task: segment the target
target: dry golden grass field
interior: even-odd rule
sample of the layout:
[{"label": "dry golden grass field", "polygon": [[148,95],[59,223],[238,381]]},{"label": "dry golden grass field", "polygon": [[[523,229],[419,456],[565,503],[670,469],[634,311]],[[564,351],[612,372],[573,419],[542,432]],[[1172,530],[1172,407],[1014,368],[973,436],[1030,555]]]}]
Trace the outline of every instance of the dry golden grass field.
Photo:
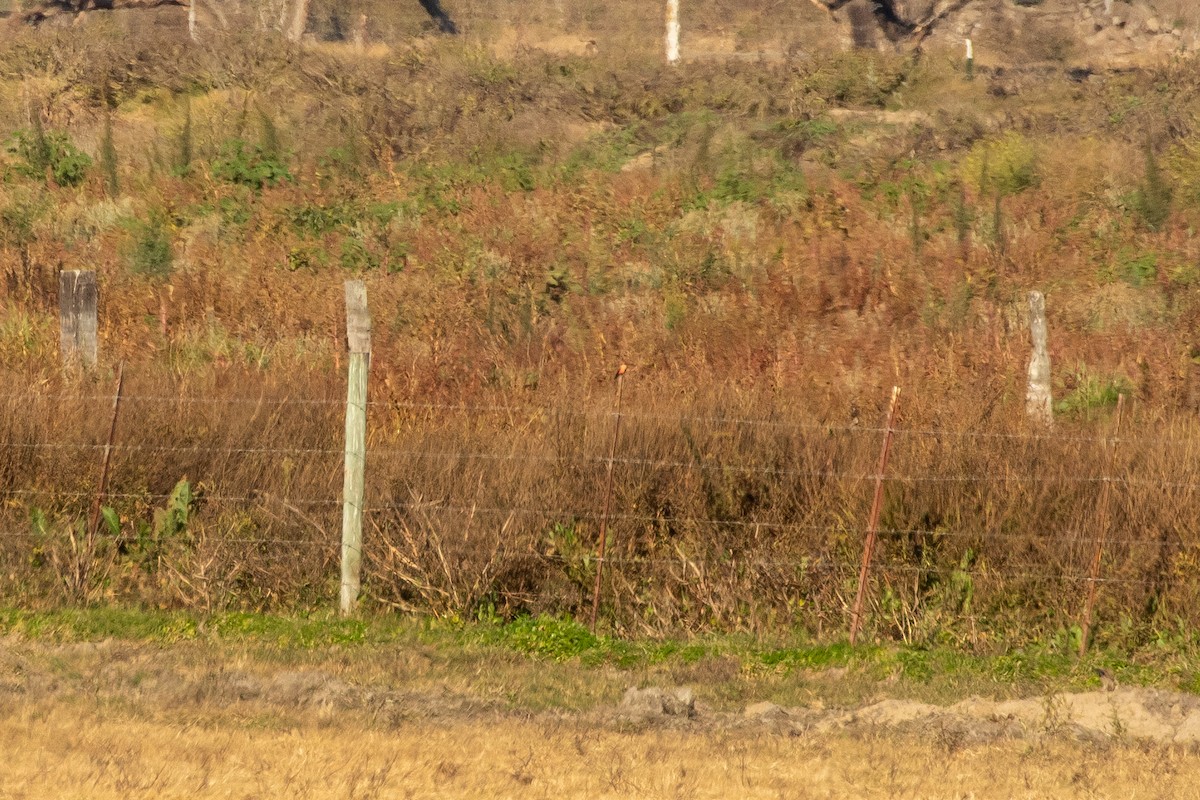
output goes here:
[{"label": "dry golden grass field", "polygon": [[[695,664],[634,668],[541,660],[504,650],[416,643],[306,650],[209,638],[167,644],[129,641],[61,642],[10,634],[0,642],[0,738],[6,754],[0,777],[1,798],[599,798],[1179,798],[1200,796],[1193,696],[1138,688],[1039,695],[1032,687],[994,686],[991,691],[1014,699],[950,701],[981,689],[980,683],[936,691],[899,679],[874,680],[858,667],[761,675],[728,659],[706,659]],[[688,683],[696,692],[695,715],[637,715],[620,704],[625,685]],[[787,705],[747,713],[761,697],[773,697]],[[910,698],[921,694],[937,701],[929,706]]]},{"label": "dry golden grass field", "polygon": [[933,740],[914,735],[867,733],[793,738],[769,733],[669,730],[625,732],[579,720],[542,716],[519,720],[484,718],[416,722],[391,731],[367,730],[346,721],[279,728],[249,718],[243,725],[214,727],[191,715],[172,720],[149,720],[87,704],[53,702],[47,705],[13,707],[0,720],[0,735],[14,746],[0,796],[15,798],[602,798],[1070,798],[1197,797],[1200,761],[1183,751],[1154,746],[1009,741],[973,746],[950,752]]}]

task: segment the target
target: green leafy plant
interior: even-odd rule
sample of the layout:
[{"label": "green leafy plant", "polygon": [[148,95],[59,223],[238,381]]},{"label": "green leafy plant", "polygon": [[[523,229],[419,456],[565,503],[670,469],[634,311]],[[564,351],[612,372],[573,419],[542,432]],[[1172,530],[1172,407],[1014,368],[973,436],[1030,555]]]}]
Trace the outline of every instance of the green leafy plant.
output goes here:
[{"label": "green leafy plant", "polygon": [[1148,252],[1138,254],[1128,251],[1122,251],[1119,255],[1119,262],[1117,271],[1119,278],[1136,288],[1141,288],[1153,283],[1158,274],[1158,253]]},{"label": "green leafy plant", "polygon": [[999,138],[981,142],[975,145],[962,163],[962,178],[982,194],[1015,195],[1038,185],[1041,180],[1038,151],[1031,141],[1018,132],[1010,132]]},{"label": "green leafy plant", "polygon": [[583,655],[598,648],[601,641],[583,625],[571,619],[541,616],[537,617],[519,617],[509,624],[497,629],[502,643],[519,651],[556,661],[563,661]]},{"label": "green leafy plant", "polygon": [[283,155],[283,149],[281,145],[278,130],[272,118],[260,108],[258,112],[260,132],[260,150],[267,159],[280,160]]},{"label": "green leafy plant", "polygon": [[582,603],[594,580],[595,572],[594,550],[582,541],[574,525],[559,523],[555,523],[547,534],[547,555],[556,558],[561,564],[565,576],[578,592],[579,603]]},{"label": "green leafy plant", "polygon": [[536,186],[536,180],[530,159],[514,153],[502,157],[496,160],[495,168],[501,177],[501,183],[507,191],[532,191]]},{"label": "green leafy plant", "polygon": [[293,182],[294,177],[282,160],[282,156],[278,154],[272,155],[265,151],[263,147],[251,144],[239,139],[229,139],[221,145],[217,158],[212,162],[212,172],[214,177],[227,182],[260,190],[265,186],[274,186],[282,182]]},{"label": "green leafy plant", "polygon": [[135,524],[136,537],[130,547],[130,553],[134,561],[150,572],[156,570],[160,560],[171,548],[190,543],[190,527],[197,499],[190,482],[186,478],[177,482],[163,507],[155,509],[151,520],[140,520]]},{"label": "green leafy plant", "polygon": [[167,226],[160,213],[154,213],[145,221],[136,221],[131,224],[132,240],[128,256],[131,270],[135,273],[159,279],[166,279],[172,271],[174,260],[172,245]]},{"label": "green leafy plant", "polygon": [[709,194],[710,198],[721,204],[736,202],[754,203],[783,194],[807,195],[807,183],[803,171],[798,167],[777,158],[756,158],[754,153],[730,154],[723,169],[717,174],[715,185]]},{"label": "green leafy plant", "polygon": [[187,479],[182,479],[176,484],[171,493],[164,508],[157,509],[154,514],[154,524],[156,535],[161,538],[174,538],[187,532],[194,500],[191,484]]},{"label": "green leafy plant", "polygon": [[952,214],[956,236],[960,251],[960,257],[965,263],[970,259],[972,227],[976,219],[976,215],[967,198],[965,188],[960,182],[952,199]]},{"label": "green leafy plant", "polygon": [[0,206],[0,244],[16,248],[23,248],[35,239],[35,227],[47,214],[51,207],[49,196],[43,190],[33,187],[18,187],[8,193],[6,202]]},{"label": "green leafy plant", "polygon": [[349,236],[342,241],[340,249],[340,262],[343,269],[353,272],[359,272],[377,269],[380,265],[379,258],[369,249],[361,238],[354,236]]},{"label": "green leafy plant", "polygon": [[282,208],[282,214],[296,233],[305,238],[318,238],[336,230],[351,226],[358,215],[358,210],[348,203],[331,202],[333,203],[308,203]]},{"label": "green leafy plant", "polygon": [[964,615],[970,615],[972,611],[972,604],[975,593],[975,585],[971,570],[976,559],[976,554],[973,548],[967,548],[962,557],[957,568],[950,575],[949,587],[955,611]]},{"label": "green leafy plant", "polygon": [[1081,366],[1067,378],[1066,384],[1073,387],[1067,395],[1054,406],[1055,413],[1066,416],[1079,416],[1090,418],[1095,411],[1115,407],[1121,394],[1131,394],[1131,387],[1128,380],[1122,376],[1097,376]]},{"label": "green leafy plant", "polygon": [[787,156],[794,158],[799,157],[811,148],[833,137],[839,130],[837,123],[826,117],[814,117],[812,118],[787,118],[775,124],[770,131],[770,137],[778,139],[780,151]]},{"label": "green leafy plant", "polygon": [[327,252],[323,248],[315,247],[300,246],[290,248],[286,256],[285,266],[289,271],[314,270],[327,266],[329,261]]},{"label": "green leafy plant", "polygon": [[48,177],[60,186],[75,186],[82,182],[93,162],[91,158],[76,147],[66,133],[58,131],[45,131],[36,117],[33,130],[17,130],[8,141],[7,151],[18,159],[17,172],[36,179]]}]

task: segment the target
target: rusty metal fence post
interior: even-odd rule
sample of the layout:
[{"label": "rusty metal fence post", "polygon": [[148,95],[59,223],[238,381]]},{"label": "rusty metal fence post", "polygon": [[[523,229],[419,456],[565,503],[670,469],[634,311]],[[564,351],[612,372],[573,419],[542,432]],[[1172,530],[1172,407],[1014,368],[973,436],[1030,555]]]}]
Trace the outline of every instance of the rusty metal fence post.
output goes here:
[{"label": "rusty metal fence post", "polygon": [[850,633],[850,646],[855,644],[862,625],[862,617],[871,564],[878,537],[878,525],[882,507],[885,475],[894,431],[894,427],[901,387],[893,387],[886,425],[884,440],[882,445],[875,477],[875,489],[868,524],[858,582],[856,598],[853,606]]}]

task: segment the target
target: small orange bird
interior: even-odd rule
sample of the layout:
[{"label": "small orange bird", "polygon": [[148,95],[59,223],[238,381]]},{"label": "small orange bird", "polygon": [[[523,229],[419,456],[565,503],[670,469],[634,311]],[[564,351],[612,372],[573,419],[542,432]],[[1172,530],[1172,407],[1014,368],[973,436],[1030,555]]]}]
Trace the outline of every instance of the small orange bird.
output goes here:
[{"label": "small orange bird", "polygon": [[627,370],[627,364],[622,363],[618,369],[615,376],[617,378],[619,378],[625,374]]}]

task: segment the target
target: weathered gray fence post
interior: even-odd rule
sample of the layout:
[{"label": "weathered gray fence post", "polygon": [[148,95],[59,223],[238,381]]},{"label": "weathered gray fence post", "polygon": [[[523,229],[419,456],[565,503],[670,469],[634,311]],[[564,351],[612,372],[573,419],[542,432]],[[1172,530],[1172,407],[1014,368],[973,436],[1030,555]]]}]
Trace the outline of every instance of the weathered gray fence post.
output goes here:
[{"label": "weathered gray fence post", "polygon": [[59,273],[60,334],[60,349],[64,363],[70,363],[77,359],[86,367],[95,366],[97,359],[97,305],[98,297],[95,271],[67,270]]},{"label": "weathered gray fence post", "polygon": [[340,600],[340,611],[344,616],[353,613],[357,603],[360,586],[365,466],[367,385],[370,350],[370,321],[365,284],[358,279],[345,282],[347,340],[349,355],[345,445]]},{"label": "weathered gray fence post", "polygon": [[1047,342],[1048,336],[1044,297],[1040,291],[1033,291],[1029,293],[1030,315],[1030,326],[1032,349],[1028,370],[1028,381],[1026,402],[1028,416],[1037,422],[1047,425],[1052,424],[1051,368]]}]

